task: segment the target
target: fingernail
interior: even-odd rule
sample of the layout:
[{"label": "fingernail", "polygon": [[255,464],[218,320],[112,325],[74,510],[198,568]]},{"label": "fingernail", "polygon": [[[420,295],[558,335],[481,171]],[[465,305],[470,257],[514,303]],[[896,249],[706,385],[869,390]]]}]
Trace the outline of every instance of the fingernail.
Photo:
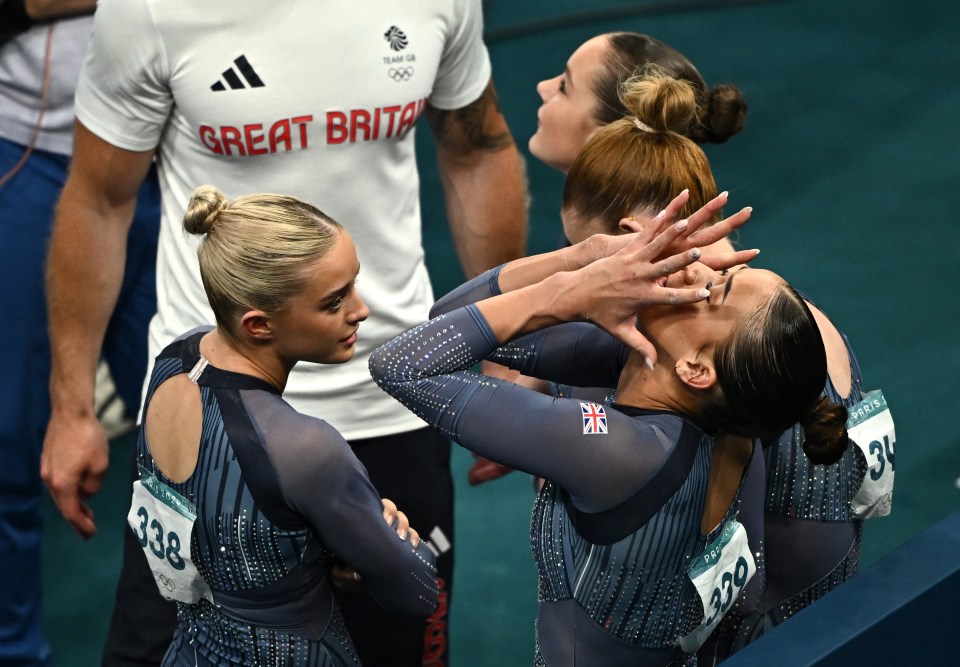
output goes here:
[{"label": "fingernail", "polygon": [[678,221],[675,226],[676,230],[679,231],[683,231],[687,228],[688,224],[688,220],[684,219],[685,220]]},{"label": "fingernail", "polygon": [[397,533],[401,540],[404,541],[406,540],[407,536],[407,535],[406,531],[402,531]]},{"label": "fingernail", "polygon": [[727,198],[729,193],[727,192],[729,191],[722,191],[724,192],[720,193],[719,197]]},{"label": "fingernail", "polygon": [[744,207],[743,211],[752,212],[753,210],[754,209],[750,206]]},{"label": "fingernail", "polygon": [[698,290],[697,295],[699,298],[704,299],[709,297],[711,293],[709,289],[702,288]]},{"label": "fingernail", "polygon": [[691,259],[695,260],[700,258],[701,254],[701,252],[700,248],[694,248],[689,251],[688,255]]},{"label": "fingernail", "polygon": [[645,357],[645,364],[651,371],[654,370],[654,364],[651,358],[649,357]]}]

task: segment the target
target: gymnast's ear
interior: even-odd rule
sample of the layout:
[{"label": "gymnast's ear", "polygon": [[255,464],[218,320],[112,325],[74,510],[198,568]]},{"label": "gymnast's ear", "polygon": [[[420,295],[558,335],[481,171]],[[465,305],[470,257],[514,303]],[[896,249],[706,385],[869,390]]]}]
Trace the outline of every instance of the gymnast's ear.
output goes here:
[{"label": "gymnast's ear", "polygon": [[705,390],[709,389],[715,385],[717,381],[716,371],[712,364],[707,362],[702,359],[682,359],[676,363],[675,371],[683,383],[694,389]]},{"label": "gymnast's ear", "polygon": [[265,342],[273,339],[272,319],[264,312],[259,310],[249,310],[241,318],[241,328],[244,333],[257,341]]}]

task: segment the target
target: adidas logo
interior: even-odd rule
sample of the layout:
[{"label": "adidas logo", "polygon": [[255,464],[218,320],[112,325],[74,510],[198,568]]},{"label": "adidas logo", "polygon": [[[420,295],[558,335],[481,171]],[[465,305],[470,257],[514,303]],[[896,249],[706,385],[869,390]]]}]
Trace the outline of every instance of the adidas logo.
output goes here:
[{"label": "adidas logo", "polygon": [[233,61],[235,67],[229,68],[222,72],[222,78],[210,86],[212,91],[224,91],[228,87],[233,90],[246,89],[248,86],[252,88],[264,87],[265,85],[244,55],[241,55]]}]

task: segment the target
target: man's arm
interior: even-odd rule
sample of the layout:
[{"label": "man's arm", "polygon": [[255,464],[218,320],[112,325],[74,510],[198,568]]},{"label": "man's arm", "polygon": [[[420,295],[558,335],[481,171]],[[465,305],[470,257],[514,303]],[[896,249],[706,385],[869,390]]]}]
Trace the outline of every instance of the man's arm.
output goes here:
[{"label": "man's arm", "polygon": [[498,104],[492,79],[480,98],[463,108],[449,111],[428,107],[427,118],[436,138],[438,167],[444,191],[448,220],[455,248],[466,276],[470,278],[489,268],[524,255],[526,247],[526,184],[522,161]]},{"label": "man's arm", "polygon": [[33,20],[42,20],[80,14],[93,13],[96,7],[96,0],[24,0],[25,11]]},{"label": "man's arm", "polygon": [[107,440],[94,411],[95,375],[105,331],[116,302],[124,273],[127,237],[136,203],[137,192],[151,164],[154,151],[134,152],[117,148],[96,136],[78,122],[75,133],[74,153],[67,180],[57,208],[47,265],[47,295],[52,357],[50,388],[52,409],[41,460],[41,475],[62,515],[84,539],[96,533],[94,517],[85,500],[98,491],[108,464]]},{"label": "man's arm", "polygon": [[[426,116],[436,138],[438,167],[444,191],[448,223],[460,263],[467,278],[471,278],[492,267],[523,256],[526,248],[526,181],[522,161],[498,104],[492,79],[480,97],[462,109],[445,111],[428,106]],[[505,475],[511,469],[480,457],[470,472],[471,485]],[[484,361],[484,373],[519,382],[520,374]]]}]

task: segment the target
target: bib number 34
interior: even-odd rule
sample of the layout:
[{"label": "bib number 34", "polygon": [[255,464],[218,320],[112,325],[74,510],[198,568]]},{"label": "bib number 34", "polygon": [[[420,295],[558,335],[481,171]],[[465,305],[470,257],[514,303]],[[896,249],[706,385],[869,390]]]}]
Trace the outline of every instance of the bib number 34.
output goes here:
[{"label": "bib number 34", "polygon": [[868,393],[863,400],[848,410],[849,417],[846,425],[849,437],[863,453],[869,467],[860,488],[851,503],[854,516],[862,519],[888,515],[891,510],[895,470],[895,459],[896,437],[894,423],[882,391],[875,390]]}]

